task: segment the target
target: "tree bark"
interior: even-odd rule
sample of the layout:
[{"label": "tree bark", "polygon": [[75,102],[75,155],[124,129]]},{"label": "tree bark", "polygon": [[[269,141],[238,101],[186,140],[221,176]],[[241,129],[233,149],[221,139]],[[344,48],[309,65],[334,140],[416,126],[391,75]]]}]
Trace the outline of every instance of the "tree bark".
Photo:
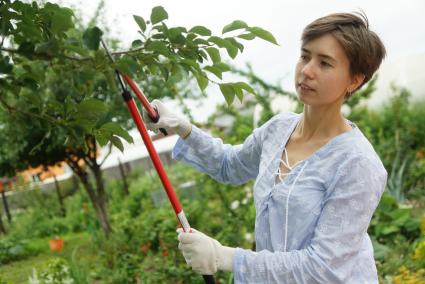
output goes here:
[{"label": "tree bark", "polygon": [[112,231],[107,212],[106,205],[106,196],[103,185],[103,181],[99,184],[99,176],[101,178],[100,167],[99,169],[99,173],[95,174],[96,171],[91,168],[95,175],[96,183],[97,190],[95,191],[92,184],[89,179],[87,171],[80,166],[77,161],[69,160],[68,163],[73,171],[78,177],[82,184],[90,199],[101,227],[106,237],[108,238]]},{"label": "tree bark", "polygon": [[112,228],[111,228],[107,212],[107,197],[105,189],[102,175],[102,171],[97,163],[93,163],[91,169],[95,178],[96,190],[97,200],[99,213],[99,217],[101,222],[101,225],[105,232],[108,231],[107,236],[112,232]]},{"label": "tree bark", "polygon": [[99,222],[101,227],[104,232],[106,237],[108,237],[112,231],[109,220],[106,208],[106,196],[102,193],[99,194],[99,189],[97,193],[96,193],[92,185],[88,179],[86,172],[84,176],[79,176],[82,183],[85,189],[88,194],[96,213]]},{"label": "tree bark", "polygon": [[62,195],[61,194],[59,184],[57,180],[56,175],[53,175],[55,186],[56,191],[58,199],[60,206],[61,213],[64,218],[66,216],[66,212],[64,204]]}]

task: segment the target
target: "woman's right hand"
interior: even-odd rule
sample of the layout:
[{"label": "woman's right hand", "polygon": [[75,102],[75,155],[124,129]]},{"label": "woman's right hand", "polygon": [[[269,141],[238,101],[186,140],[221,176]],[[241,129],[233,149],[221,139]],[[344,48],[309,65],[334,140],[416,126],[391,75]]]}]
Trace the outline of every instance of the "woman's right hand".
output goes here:
[{"label": "woman's right hand", "polygon": [[174,132],[178,134],[181,138],[185,139],[190,134],[192,127],[191,123],[185,119],[178,116],[171,111],[159,100],[153,100],[151,103],[152,107],[156,109],[160,118],[159,118],[158,122],[154,123],[150,118],[147,112],[143,108],[142,115],[148,129],[156,132],[160,128],[164,128],[168,132]]}]

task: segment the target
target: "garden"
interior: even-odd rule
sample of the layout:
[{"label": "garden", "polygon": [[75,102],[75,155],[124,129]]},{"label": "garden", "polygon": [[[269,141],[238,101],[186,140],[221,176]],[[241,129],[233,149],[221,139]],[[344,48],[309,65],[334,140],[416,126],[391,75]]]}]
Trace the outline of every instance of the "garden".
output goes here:
[{"label": "garden", "polygon": [[[1,45],[0,64],[0,176],[11,177],[30,167],[48,168],[64,161],[71,169],[76,182],[59,181],[57,191],[40,188],[25,189],[28,181],[17,179],[15,183],[19,185],[19,198],[6,198],[11,194],[3,194],[0,209],[0,284],[23,283],[203,283],[202,277],[191,271],[177,247],[176,231],[177,221],[154,169],[134,168],[125,173],[125,179],[106,177],[101,170],[102,162],[97,157],[101,147],[115,147],[125,152],[123,141],[133,142],[128,132],[134,125],[121,97],[114,70],[132,77],[151,98],[173,99],[183,106],[186,99],[199,100],[206,97],[207,86],[216,87],[224,96],[226,104],[218,106],[206,124],[200,126],[231,144],[242,143],[251,132],[273,116],[272,99],[282,96],[294,99],[293,94],[262,78],[249,66],[244,69],[236,69],[229,60],[234,60],[253,39],[278,44],[272,34],[261,28],[236,20],[224,27],[221,35],[213,35],[206,26],[172,27],[167,25],[168,12],[158,5],[145,15],[133,16],[141,38],[134,39],[130,48],[125,48],[115,39],[108,37],[108,30],[97,26],[99,12],[86,26],[82,24],[78,11],[57,4],[0,0]],[[425,100],[412,100],[408,89],[394,86],[386,101],[380,108],[372,109],[361,103],[375,93],[376,77],[346,102],[347,118],[355,122],[374,146],[388,172],[387,186],[367,232],[372,238],[380,283],[391,284],[422,284],[425,280]],[[192,226],[230,246],[255,248],[254,235],[255,209],[253,203],[252,182],[239,186],[223,185],[183,164],[166,165],[167,174]],[[238,99],[247,110],[261,104],[261,118],[256,122],[252,112],[243,112],[231,103]],[[218,272],[214,277],[217,283],[233,283],[233,273]],[[225,128],[216,126],[215,120],[224,115],[232,117],[232,124]],[[100,44],[102,37],[110,47],[116,62],[111,63]],[[222,80],[226,71],[241,79],[234,82]],[[18,190],[6,184],[0,187],[2,194]],[[295,112],[301,112],[299,104]]]}]

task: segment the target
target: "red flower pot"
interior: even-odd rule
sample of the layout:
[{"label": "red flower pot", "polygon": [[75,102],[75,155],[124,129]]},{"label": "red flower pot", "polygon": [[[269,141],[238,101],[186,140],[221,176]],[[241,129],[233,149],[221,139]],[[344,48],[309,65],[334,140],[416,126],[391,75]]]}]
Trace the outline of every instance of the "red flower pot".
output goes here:
[{"label": "red flower pot", "polygon": [[61,252],[63,250],[64,244],[64,240],[62,239],[50,239],[49,242],[50,250],[54,252]]}]

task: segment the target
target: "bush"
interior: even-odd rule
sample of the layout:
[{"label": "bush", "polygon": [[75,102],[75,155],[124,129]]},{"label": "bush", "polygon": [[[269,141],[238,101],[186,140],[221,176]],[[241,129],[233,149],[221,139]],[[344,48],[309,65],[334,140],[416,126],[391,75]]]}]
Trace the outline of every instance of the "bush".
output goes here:
[{"label": "bush", "polygon": [[74,280],[71,275],[70,271],[70,267],[68,263],[64,260],[60,258],[53,258],[44,264],[44,267],[38,272],[34,267],[33,271],[33,275],[29,279],[29,284],[73,284]]},{"label": "bush", "polygon": [[10,262],[18,260],[23,259],[31,255],[35,255],[41,251],[40,249],[33,246],[30,246],[28,242],[23,241],[0,240],[0,266]]}]

